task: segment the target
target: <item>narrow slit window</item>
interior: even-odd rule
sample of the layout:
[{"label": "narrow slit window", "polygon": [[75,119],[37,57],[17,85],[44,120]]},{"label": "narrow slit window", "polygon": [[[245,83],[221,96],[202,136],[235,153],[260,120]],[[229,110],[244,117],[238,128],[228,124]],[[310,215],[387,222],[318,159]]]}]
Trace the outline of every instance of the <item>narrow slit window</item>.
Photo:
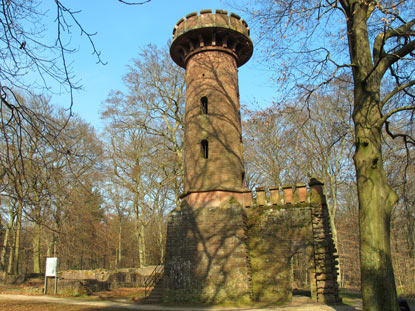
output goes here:
[{"label": "narrow slit window", "polygon": [[202,140],[201,142],[201,146],[202,156],[204,159],[208,159],[208,141],[206,140]]},{"label": "narrow slit window", "polygon": [[208,114],[208,98],[205,96],[203,96],[200,101],[201,103],[201,113],[204,114]]}]

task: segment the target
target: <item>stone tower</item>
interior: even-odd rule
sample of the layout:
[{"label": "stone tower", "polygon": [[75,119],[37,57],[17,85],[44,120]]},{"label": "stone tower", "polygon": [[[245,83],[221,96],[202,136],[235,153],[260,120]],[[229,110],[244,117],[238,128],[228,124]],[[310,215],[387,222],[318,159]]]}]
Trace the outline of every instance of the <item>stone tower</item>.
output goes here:
[{"label": "stone tower", "polygon": [[[171,56],[178,65],[186,69],[186,96],[184,149],[184,190],[181,207],[171,212],[168,220],[163,282],[163,301],[167,303],[220,303],[249,304],[254,301],[273,303],[283,303],[291,301],[294,284],[306,283],[314,300],[319,302],[338,301],[337,275],[335,250],[331,238],[327,208],[321,184],[317,182],[309,183],[309,192],[305,185],[264,188],[257,188],[254,199],[251,190],[245,189],[238,79],[238,68],[249,60],[253,51],[247,23],[237,15],[223,10],[204,10],[199,13],[190,13],[175,25],[170,52]],[[304,262],[302,270],[307,277],[305,281],[297,276],[292,267],[292,262]]]},{"label": "stone tower", "polygon": [[228,16],[227,11],[217,10],[215,15],[211,10],[204,10],[199,13],[192,13],[183,18],[176,24],[173,34],[173,40],[170,51],[172,59],[180,66],[186,69],[186,97],[184,151],[184,177],[184,192],[187,194],[216,191],[240,191],[244,184],[244,171],[242,151],[242,138],[238,82],[238,67],[247,62],[253,53],[253,46],[249,36],[248,24],[237,15],[232,13]]},{"label": "stone tower", "polygon": [[204,10],[199,13],[192,13],[181,19],[175,26],[170,51],[171,56],[178,65],[186,69],[186,97],[184,147],[184,191],[181,208],[170,215],[167,235],[163,300],[167,302],[194,302],[211,303],[234,302],[247,303],[251,301],[252,286],[250,280],[250,269],[246,239],[246,215],[242,203],[246,194],[250,195],[249,190],[244,189],[244,169],[242,152],[242,137],[238,82],[238,67],[246,63],[252,54],[253,48],[247,23],[237,15],[223,10],[216,10],[216,14],[209,10]]}]

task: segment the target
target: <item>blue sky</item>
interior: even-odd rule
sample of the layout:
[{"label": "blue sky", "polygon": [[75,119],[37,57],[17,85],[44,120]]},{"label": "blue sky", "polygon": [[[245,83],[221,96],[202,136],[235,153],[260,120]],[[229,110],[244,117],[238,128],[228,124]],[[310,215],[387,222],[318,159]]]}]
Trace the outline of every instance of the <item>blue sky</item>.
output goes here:
[{"label": "blue sky", "polygon": [[[84,36],[78,37],[79,32],[75,28],[73,32],[72,46],[78,48],[78,52],[72,55],[72,61],[73,71],[83,87],[82,91],[75,91],[73,110],[99,130],[103,130],[103,124],[100,119],[101,102],[104,102],[110,90],[123,90],[122,77],[126,72],[126,68],[133,58],[138,56],[139,49],[151,43],[160,46],[164,46],[171,37],[173,28],[177,21],[189,13],[206,9],[227,9],[244,17],[242,13],[228,8],[219,0],[152,0],[149,4],[134,6],[123,5],[116,0],[69,0],[63,2],[73,10],[81,10],[77,17],[87,31],[97,33],[94,40],[96,46],[102,53],[102,59],[108,64],[104,66],[97,63],[95,56],[91,55],[92,49]],[[250,105],[256,101],[265,106],[271,103],[273,95],[270,78],[265,71],[258,68],[258,61],[254,52],[254,57],[246,64],[240,68],[239,80],[240,84],[241,104]],[[64,96],[52,96],[52,102],[64,106],[68,105],[68,95]],[[255,44],[255,34],[251,32]],[[51,11],[51,15],[55,12]]]}]

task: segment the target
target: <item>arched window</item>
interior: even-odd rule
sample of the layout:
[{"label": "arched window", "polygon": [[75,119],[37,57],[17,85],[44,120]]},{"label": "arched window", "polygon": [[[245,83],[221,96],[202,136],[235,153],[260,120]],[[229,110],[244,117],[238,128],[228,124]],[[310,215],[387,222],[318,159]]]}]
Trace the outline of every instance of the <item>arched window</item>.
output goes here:
[{"label": "arched window", "polygon": [[206,96],[202,96],[204,97],[201,97],[200,101],[201,109],[201,113],[204,114],[208,114],[208,98]]},{"label": "arched window", "polygon": [[208,141],[206,140],[202,140],[201,143],[201,148],[202,156],[204,159],[208,159]]}]

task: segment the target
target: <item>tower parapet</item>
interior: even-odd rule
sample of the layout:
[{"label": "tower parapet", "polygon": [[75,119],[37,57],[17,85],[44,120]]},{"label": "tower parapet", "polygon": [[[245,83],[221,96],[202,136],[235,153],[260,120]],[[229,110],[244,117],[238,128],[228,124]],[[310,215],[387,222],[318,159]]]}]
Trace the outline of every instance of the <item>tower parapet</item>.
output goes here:
[{"label": "tower parapet", "polygon": [[173,40],[170,51],[172,59],[181,67],[186,68],[187,61],[193,54],[208,50],[220,50],[232,54],[236,59],[238,67],[246,63],[253,53],[253,45],[249,36],[250,30],[246,21],[236,14],[232,13],[228,14],[226,10],[216,10],[216,14],[212,13],[212,10],[202,10],[199,14],[196,12],[191,13],[178,21],[173,31]]}]

